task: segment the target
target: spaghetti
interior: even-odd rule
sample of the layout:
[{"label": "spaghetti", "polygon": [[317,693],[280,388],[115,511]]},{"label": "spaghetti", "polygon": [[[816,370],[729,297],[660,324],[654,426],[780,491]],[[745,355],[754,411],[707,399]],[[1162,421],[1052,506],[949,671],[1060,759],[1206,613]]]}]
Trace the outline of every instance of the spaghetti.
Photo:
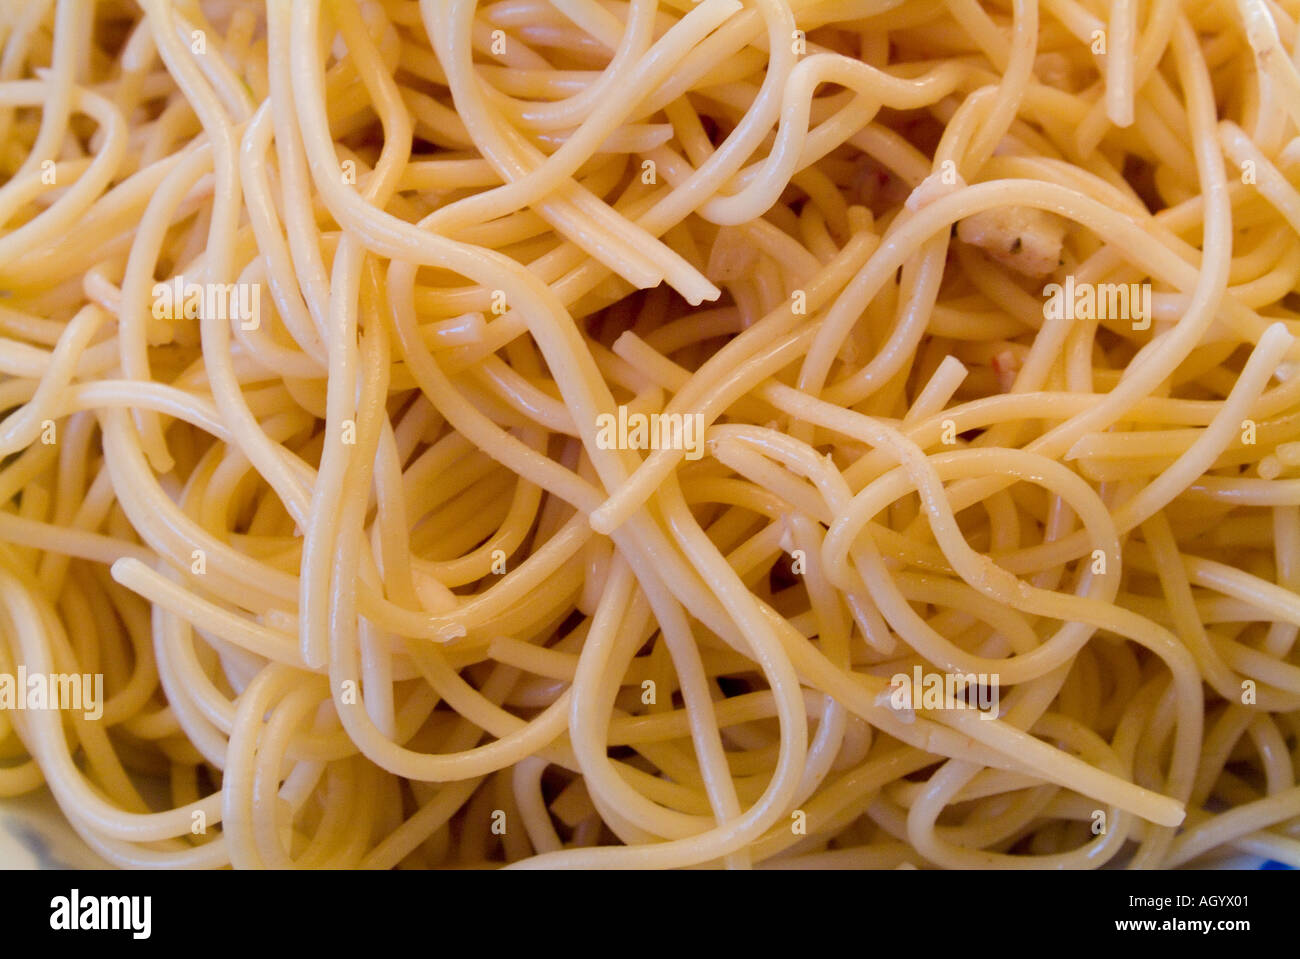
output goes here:
[{"label": "spaghetti", "polygon": [[0,709],[0,796],[47,788],[86,844],[121,867],[289,867],[1169,867],[1242,853],[1300,865],[1300,207],[1300,3],[1112,0],[287,0],[260,5],[209,0],[33,0],[0,13],[0,675],[103,676],[102,714],[50,708]]}]

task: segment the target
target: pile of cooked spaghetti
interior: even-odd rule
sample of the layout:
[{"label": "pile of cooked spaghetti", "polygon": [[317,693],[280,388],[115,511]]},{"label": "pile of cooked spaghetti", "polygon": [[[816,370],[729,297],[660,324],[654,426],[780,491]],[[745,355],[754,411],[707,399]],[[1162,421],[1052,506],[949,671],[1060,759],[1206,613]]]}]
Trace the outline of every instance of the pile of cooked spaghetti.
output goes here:
[{"label": "pile of cooked spaghetti", "polygon": [[[285,0],[28,1],[0,10],[0,673],[102,675],[102,716],[70,708],[0,709],[0,796],[47,789],[96,853],[121,866],[1040,867],[1173,866],[1242,854],[1300,865],[1300,71],[1300,4],[1292,0]],[[625,423],[668,423],[651,443]]]}]

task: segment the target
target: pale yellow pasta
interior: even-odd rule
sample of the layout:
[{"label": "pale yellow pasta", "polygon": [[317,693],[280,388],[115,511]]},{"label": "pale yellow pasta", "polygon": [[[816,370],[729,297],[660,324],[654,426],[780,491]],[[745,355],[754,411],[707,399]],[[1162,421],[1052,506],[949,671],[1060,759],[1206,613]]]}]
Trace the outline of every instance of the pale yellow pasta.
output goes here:
[{"label": "pale yellow pasta", "polygon": [[[0,798],[47,789],[86,845],[115,866],[203,868],[901,868],[1155,868],[1247,855],[1300,864],[1300,279],[1300,31],[1278,5],[1075,0],[130,0],[57,0],[0,10]],[[13,700],[18,674],[99,676],[99,709]]]}]

